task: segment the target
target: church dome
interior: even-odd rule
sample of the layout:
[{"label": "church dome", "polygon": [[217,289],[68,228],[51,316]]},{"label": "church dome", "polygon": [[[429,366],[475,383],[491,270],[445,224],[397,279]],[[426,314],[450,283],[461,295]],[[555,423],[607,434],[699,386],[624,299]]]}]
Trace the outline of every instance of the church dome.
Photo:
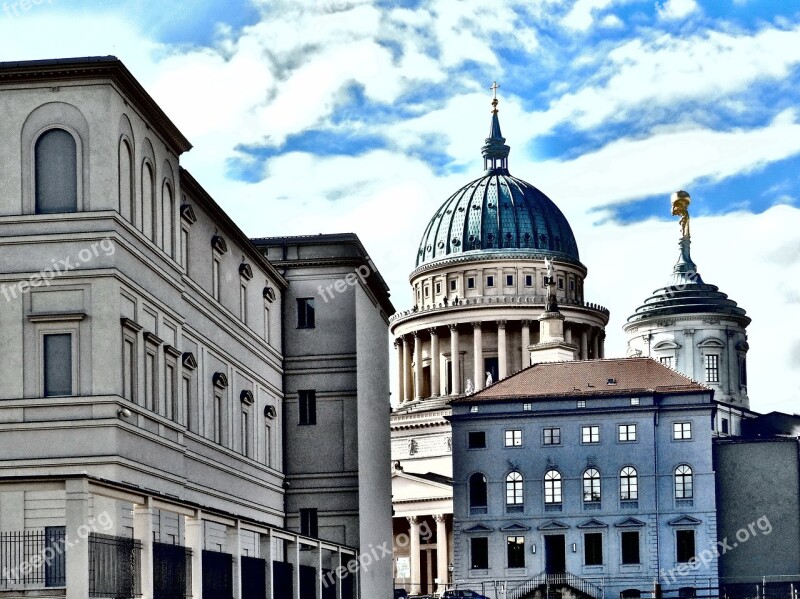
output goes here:
[{"label": "church dome", "polygon": [[483,176],[463,186],[445,201],[427,225],[419,247],[416,264],[417,268],[443,260],[464,260],[490,257],[494,254],[505,257],[510,255],[527,258],[549,258],[581,265],[576,240],[567,219],[551,199],[531,184],[510,175],[507,166],[507,158],[510,150],[501,134],[495,99],[490,133],[482,150],[486,172]]}]

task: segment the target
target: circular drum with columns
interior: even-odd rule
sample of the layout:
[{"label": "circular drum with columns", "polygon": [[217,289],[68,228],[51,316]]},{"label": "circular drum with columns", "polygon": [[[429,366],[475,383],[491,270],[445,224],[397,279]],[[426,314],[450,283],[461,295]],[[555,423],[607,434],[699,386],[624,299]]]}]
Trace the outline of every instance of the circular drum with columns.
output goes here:
[{"label": "circular drum with columns", "polygon": [[501,133],[494,99],[490,135],[482,149],[486,174],[459,189],[438,209],[426,228],[418,250],[416,268],[410,275],[413,309],[393,315],[390,324],[398,357],[398,395],[401,404],[428,398],[480,390],[486,385],[530,365],[529,347],[539,341],[539,318],[545,310],[545,258],[553,261],[558,303],[565,320],[565,342],[575,346],[576,359],[603,358],[604,329],[610,315],[606,309],[584,301],[584,281],[588,269],[580,262],[577,244],[568,221],[553,201],[531,184],[510,175],[508,168],[509,149]]}]

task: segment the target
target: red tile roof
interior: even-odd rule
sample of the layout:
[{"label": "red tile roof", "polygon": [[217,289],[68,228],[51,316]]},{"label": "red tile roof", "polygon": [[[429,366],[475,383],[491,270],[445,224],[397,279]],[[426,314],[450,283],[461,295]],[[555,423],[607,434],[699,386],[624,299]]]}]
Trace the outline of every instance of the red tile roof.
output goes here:
[{"label": "red tile roof", "polygon": [[[711,390],[686,376],[650,358],[619,358],[610,359],[544,363],[535,364],[472,395],[456,399],[452,403],[521,398],[566,397],[587,397],[642,393],[676,393],[707,392]],[[610,378],[616,382],[609,384]]]}]

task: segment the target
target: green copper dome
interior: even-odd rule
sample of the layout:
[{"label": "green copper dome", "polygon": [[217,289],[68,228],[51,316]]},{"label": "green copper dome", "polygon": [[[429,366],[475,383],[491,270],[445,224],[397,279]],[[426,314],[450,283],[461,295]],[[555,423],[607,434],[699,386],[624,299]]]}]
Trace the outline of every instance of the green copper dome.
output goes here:
[{"label": "green copper dome", "polygon": [[482,150],[486,172],[482,177],[469,183],[454,193],[437,211],[425,229],[419,248],[416,265],[420,267],[440,260],[482,258],[495,254],[505,256],[512,253],[525,258],[542,258],[547,257],[580,265],[577,243],[568,221],[553,201],[531,184],[510,175],[507,166],[507,158],[510,150],[501,134],[495,99],[490,134]]}]

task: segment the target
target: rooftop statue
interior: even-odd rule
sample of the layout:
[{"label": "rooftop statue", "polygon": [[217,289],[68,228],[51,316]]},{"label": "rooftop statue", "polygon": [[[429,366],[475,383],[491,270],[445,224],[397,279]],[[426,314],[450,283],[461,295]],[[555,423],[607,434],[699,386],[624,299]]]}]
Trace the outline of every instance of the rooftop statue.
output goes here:
[{"label": "rooftop statue", "polygon": [[681,227],[682,239],[690,239],[690,218],[688,210],[691,200],[689,193],[681,190],[673,193],[671,197],[672,210],[672,214],[681,217],[679,223]]}]

